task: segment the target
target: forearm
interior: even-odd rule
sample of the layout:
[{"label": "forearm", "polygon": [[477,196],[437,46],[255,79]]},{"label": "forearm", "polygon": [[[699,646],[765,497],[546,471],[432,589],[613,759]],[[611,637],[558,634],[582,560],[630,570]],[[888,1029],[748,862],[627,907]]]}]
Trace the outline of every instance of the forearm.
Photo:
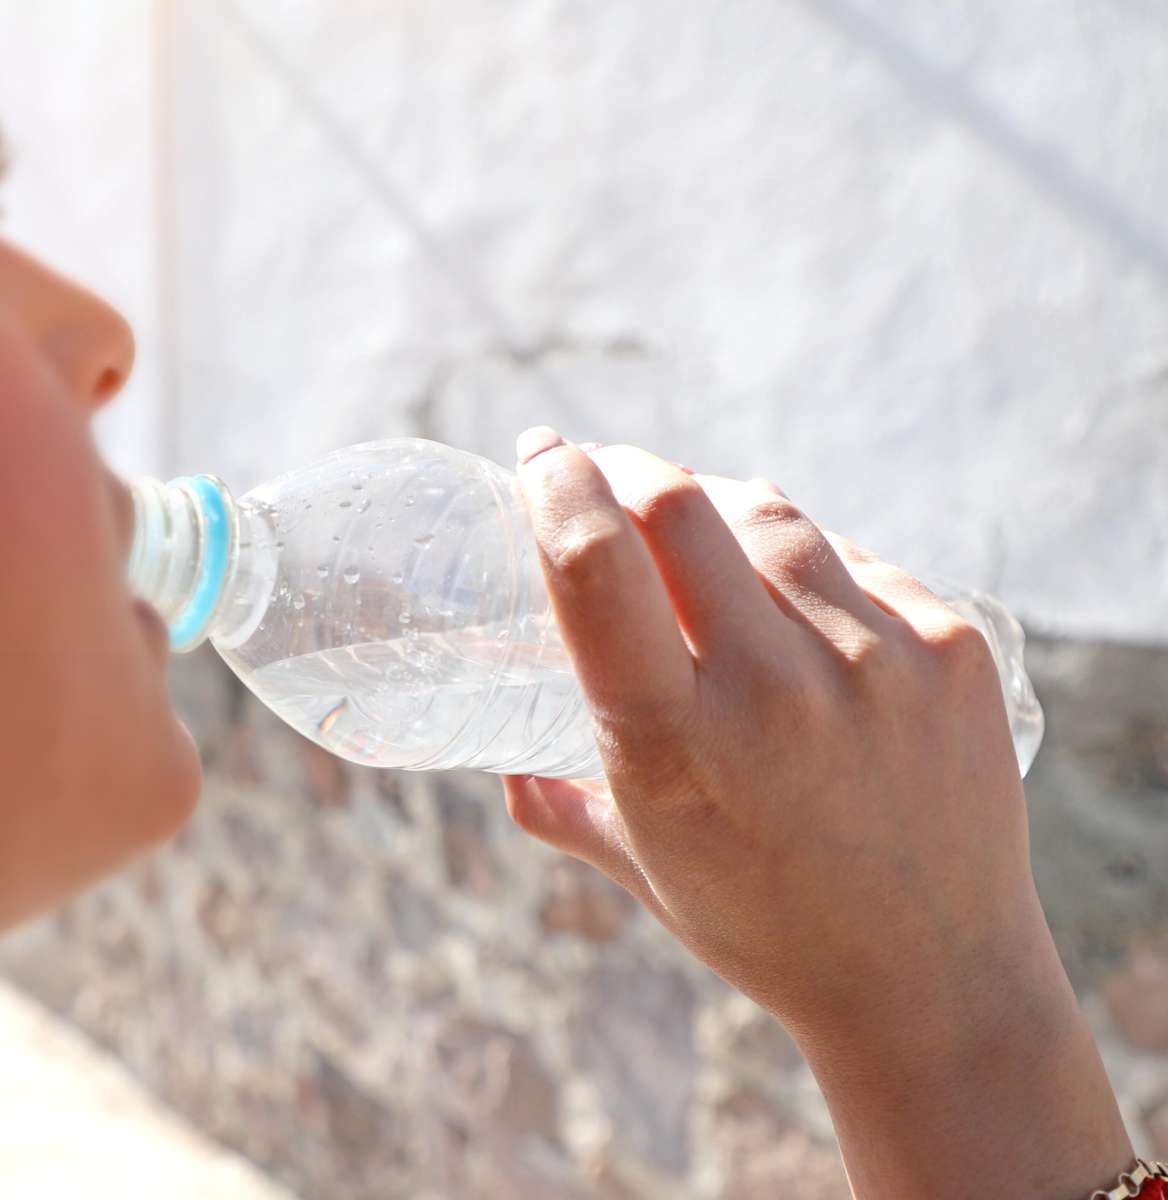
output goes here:
[{"label": "forearm", "polygon": [[808,1057],[828,1101],[856,1200],[913,1200],[943,1196],[950,1200],[999,1196],[1031,1200],[1083,1200],[1093,1189],[1113,1185],[1118,1172],[1129,1168],[1133,1152],[1093,1038],[1051,944],[1030,958],[1026,979],[971,995],[967,1010],[939,1023],[926,1019],[916,1028],[902,1028],[885,1037],[858,1028],[853,1037],[809,1048]]}]

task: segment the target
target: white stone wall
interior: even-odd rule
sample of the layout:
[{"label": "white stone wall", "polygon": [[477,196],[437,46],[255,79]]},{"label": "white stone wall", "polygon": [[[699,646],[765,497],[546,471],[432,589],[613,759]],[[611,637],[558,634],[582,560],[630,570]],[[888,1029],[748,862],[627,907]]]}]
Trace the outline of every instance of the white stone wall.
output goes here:
[{"label": "white stone wall", "polygon": [[[0,72],[0,118],[54,170],[64,197],[127,272],[155,252],[154,304],[132,312],[161,331],[154,395],[158,470],[214,469],[240,487],[346,441],[421,432],[508,460],[517,429],[547,419],[578,439],[639,441],[706,471],[770,474],[817,519],[906,564],[996,589],[1033,627],[1073,635],[1164,640],[1168,626],[1168,14],[1159,0],[899,0],[647,0],[585,4],[564,0],[403,0],[390,4],[226,0],[104,5],[124,18],[99,22],[79,0],[30,17],[18,0],[0,0],[31,47]],[[13,232],[32,227],[67,260],[97,276],[84,252],[53,241],[57,217],[13,206]],[[142,227],[120,203],[97,204],[94,178],[141,183]],[[126,70],[109,69],[109,38],[144,51]],[[125,148],[111,129],[140,130]]]},{"label": "white stone wall", "polygon": [[157,154],[156,49],[162,28],[149,0],[50,0],[46,3],[0,0],[0,126],[11,155],[11,174],[0,186],[0,231],[115,302],[133,323],[139,347],[134,375],[122,398],[101,421],[105,450],[122,471],[141,472],[158,467],[168,406],[163,403],[160,377],[163,367],[157,285],[160,246],[156,218]]}]

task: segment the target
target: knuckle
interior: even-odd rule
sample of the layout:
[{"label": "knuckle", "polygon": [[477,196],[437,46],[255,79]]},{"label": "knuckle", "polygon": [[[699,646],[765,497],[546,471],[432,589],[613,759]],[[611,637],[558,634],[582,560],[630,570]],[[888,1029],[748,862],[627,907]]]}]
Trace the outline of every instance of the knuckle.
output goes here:
[{"label": "knuckle", "polygon": [[675,529],[691,524],[700,512],[708,508],[710,503],[700,485],[687,476],[660,484],[638,500],[635,510],[640,521],[648,528],[658,530],[665,528]]},{"label": "knuckle", "polygon": [[932,655],[949,674],[962,677],[979,674],[994,669],[991,651],[982,633],[972,624],[954,614],[922,637]]},{"label": "knuckle", "polygon": [[892,566],[872,552],[845,539],[836,538],[832,543],[841,558],[850,565],[864,568],[867,573],[875,577],[890,578],[899,574],[898,569]]},{"label": "knuckle", "polygon": [[624,533],[623,523],[619,513],[603,509],[595,509],[570,515],[559,522],[545,544],[545,553],[552,567],[558,574],[573,578],[587,578],[605,570],[615,554],[617,545]]},{"label": "knuckle", "polygon": [[799,508],[778,496],[753,503],[743,511],[733,525],[734,534],[747,546],[765,554],[767,562],[792,577],[814,574],[831,561],[834,552],[823,534]]},{"label": "knuckle", "polygon": [[738,531],[753,533],[774,533],[795,545],[804,540],[819,547],[827,544],[823,535],[797,506],[778,495],[752,501],[738,516],[734,524]]},{"label": "knuckle", "polygon": [[900,678],[905,668],[902,650],[892,639],[868,633],[862,633],[854,639],[844,652],[845,671],[852,686],[859,689],[865,696],[875,696],[882,702],[886,701],[890,690]]},{"label": "knuckle", "polygon": [[810,521],[801,510],[787,498],[777,493],[756,499],[743,510],[736,523],[744,529],[786,528],[803,524],[810,525]]}]

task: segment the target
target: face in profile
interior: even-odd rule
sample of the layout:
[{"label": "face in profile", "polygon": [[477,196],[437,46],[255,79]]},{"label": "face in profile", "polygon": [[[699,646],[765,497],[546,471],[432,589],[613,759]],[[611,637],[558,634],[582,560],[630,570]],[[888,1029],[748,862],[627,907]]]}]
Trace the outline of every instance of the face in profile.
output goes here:
[{"label": "face in profile", "polygon": [[201,780],[194,746],[170,707],[166,675],[168,647],[165,629],[155,615],[129,594],[124,577],[133,516],[126,490],[101,462],[90,431],[93,415],[116,396],[130,372],[135,350],[128,324],[111,306],[0,239],[0,506],[4,528],[0,558],[0,822],[0,926],[8,925],[60,899],[175,831],[193,807]]}]

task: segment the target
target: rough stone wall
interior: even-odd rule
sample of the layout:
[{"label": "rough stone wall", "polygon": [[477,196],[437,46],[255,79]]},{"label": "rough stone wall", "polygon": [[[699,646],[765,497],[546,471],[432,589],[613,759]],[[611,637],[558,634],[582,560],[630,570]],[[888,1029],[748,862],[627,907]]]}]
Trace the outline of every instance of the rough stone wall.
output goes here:
[{"label": "rough stone wall", "polygon": [[[508,458],[516,429],[549,418],[575,438],[641,441],[703,470],[772,474],[813,516],[901,562],[996,589],[1038,629],[1149,644],[1034,643],[1031,656],[1050,716],[1049,740],[1029,785],[1037,878],[1141,1145],[1168,1154],[1166,671],[1161,645],[1168,627],[1168,258],[1161,214],[1168,208],[1168,29],[1162,0],[903,0],[770,0],[580,4],[565,0],[455,0],[377,4],[62,0],[42,6],[0,0],[6,30],[0,113],[16,162],[4,196],[5,228],[126,307],[140,332],[140,373],[104,440],[122,469],[218,471],[239,488],[345,442],[410,432]],[[209,661],[180,664],[175,680],[208,762],[202,810],[174,846],[0,947],[2,969],[122,1055],[150,1088],[315,1198],[734,1197],[844,1195],[828,1122],[813,1081],[780,1030],[695,965],[605,882],[526,841],[508,825],[491,780],[377,775],[340,766],[277,725]]]},{"label": "rough stone wall", "polygon": [[295,1200],[294,1196],[249,1163],[183,1121],[131,1077],[119,1061],[37,1003],[0,980],[0,1178],[4,1195],[31,1200],[56,1200],[83,1195],[88,1200],[124,1200],[128,1197],[166,1196],[167,1200],[207,1200],[208,1196],[238,1200]]},{"label": "rough stone wall", "polygon": [[[175,689],[205,752],[209,782],[200,811],[176,843],[50,918],[0,943],[0,970],[111,1047],[155,1093],[275,1174],[306,1200],[538,1200],[585,1197],[753,1200],[787,1194],[841,1200],[848,1195],[822,1098],[795,1047],[780,1028],[685,955],[658,926],[601,876],[530,841],[509,824],[494,778],[470,774],[426,776],[350,769],[281,726],[208,654],[179,664]],[[1168,1156],[1168,710],[1168,650],[1037,641],[1030,656],[1050,720],[1050,736],[1028,784],[1037,876],[1062,953],[1089,1010],[1139,1148]]]}]

